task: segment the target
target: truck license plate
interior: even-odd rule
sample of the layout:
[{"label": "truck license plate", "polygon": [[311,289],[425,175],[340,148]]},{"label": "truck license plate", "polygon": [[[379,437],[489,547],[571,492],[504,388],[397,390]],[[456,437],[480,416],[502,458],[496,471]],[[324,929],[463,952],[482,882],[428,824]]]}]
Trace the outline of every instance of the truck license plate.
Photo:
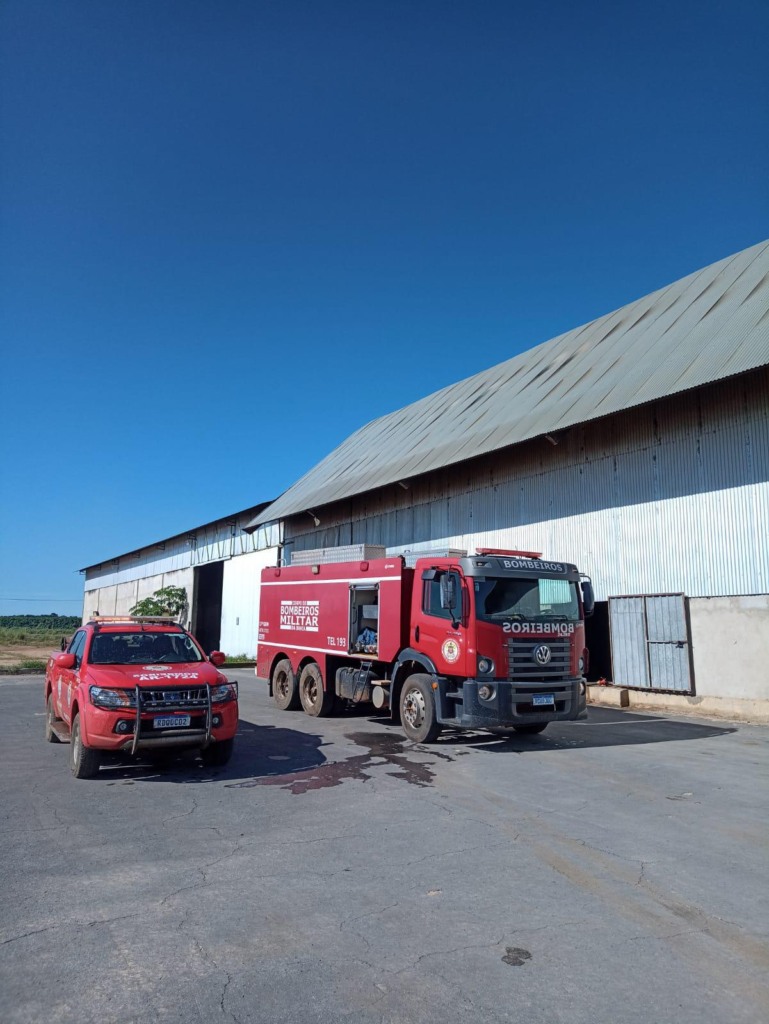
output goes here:
[{"label": "truck license plate", "polygon": [[154,718],[154,728],[162,729],[188,727],[192,718],[188,715],[175,715],[177,716],[159,717]]},{"label": "truck license plate", "polygon": [[555,705],[554,694],[539,694],[533,696],[532,703],[534,706],[549,705]]}]

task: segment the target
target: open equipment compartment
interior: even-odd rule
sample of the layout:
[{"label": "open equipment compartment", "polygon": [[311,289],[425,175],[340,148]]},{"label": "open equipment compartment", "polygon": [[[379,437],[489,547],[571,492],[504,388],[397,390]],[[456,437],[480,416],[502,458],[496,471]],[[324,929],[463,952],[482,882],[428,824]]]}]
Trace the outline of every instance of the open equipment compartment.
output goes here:
[{"label": "open equipment compartment", "polygon": [[379,584],[364,584],[350,585],[350,653],[374,656],[378,655],[379,641]]}]

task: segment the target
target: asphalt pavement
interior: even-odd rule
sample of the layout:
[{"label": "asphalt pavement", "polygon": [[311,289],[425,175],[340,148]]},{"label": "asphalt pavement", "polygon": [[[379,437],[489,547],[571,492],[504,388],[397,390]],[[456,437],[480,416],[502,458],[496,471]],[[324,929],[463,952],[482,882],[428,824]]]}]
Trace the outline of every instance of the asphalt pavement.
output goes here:
[{"label": "asphalt pavement", "polygon": [[171,1024],[337,1024],[418,1024],[422,1022],[562,1024],[764,1024],[769,1018],[769,728],[591,708],[588,722],[558,725],[535,737],[448,733],[434,747],[410,744],[397,726],[360,709],[323,720],[275,709],[251,671],[230,672],[241,682],[241,722],[235,757],[226,769],[207,769],[190,755],[160,767],[142,761],[112,763],[94,780],[75,780],[69,772],[66,746],[45,743],[41,677],[0,679],[2,755],[0,962],[0,1017],[5,1024]]}]

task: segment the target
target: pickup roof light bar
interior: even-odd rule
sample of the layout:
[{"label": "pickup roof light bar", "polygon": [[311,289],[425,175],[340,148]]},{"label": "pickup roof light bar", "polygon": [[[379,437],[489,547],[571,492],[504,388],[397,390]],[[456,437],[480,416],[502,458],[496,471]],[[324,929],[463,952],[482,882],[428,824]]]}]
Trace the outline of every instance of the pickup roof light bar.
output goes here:
[{"label": "pickup roof light bar", "polygon": [[542,553],[519,550],[512,550],[489,548],[476,548],[476,554],[481,555],[508,556],[521,557],[533,559],[537,559],[541,558]]},{"label": "pickup roof light bar", "polygon": [[134,616],[126,615],[124,616],[92,616],[86,624],[95,626],[97,628],[104,625],[130,624],[143,625],[155,625],[176,626],[179,631],[183,631],[179,623],[172,616]]}]

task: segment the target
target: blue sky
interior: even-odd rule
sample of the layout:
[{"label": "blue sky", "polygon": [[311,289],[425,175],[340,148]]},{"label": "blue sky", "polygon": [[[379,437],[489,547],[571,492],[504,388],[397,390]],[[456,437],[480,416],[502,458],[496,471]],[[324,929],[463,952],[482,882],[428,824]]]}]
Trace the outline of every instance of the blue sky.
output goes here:
[{"label": "blue sky", "polygon": [[645,3],[385,2],[166,0],[6,0],[0,8],[0,124],[1,538],[0,612],[78,612],[83,587],[77,569],[276,496],[362,424],[768,237],[769,6],[764,2]]}]

